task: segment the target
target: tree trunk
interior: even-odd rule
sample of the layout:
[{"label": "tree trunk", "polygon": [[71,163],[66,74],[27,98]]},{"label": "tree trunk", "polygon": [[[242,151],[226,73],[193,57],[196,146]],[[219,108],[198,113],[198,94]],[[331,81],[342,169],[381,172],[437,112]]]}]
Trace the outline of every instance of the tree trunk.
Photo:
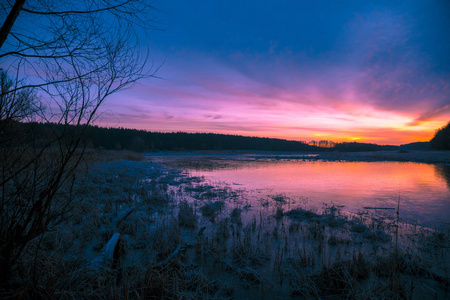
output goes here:
[{"label": "tree trunk", "polygon": [[22,9],[23,5],[25,2],[25,0],[16,0],[1,29],[0,30],[0,49],[1,49],[8,36],[15,21],[19,14]]},{"label": "tree trunk", "polygon": [[7,251],[2,251],[2,253],[0,253],[0,271],[1,269],[0,276],[0,285],[6,283],[7,283],[11,274],[11,268],[12,266],[10,256],[11,258],[11,254],[9,250],[8,252],[8,249],[3,249]]}]

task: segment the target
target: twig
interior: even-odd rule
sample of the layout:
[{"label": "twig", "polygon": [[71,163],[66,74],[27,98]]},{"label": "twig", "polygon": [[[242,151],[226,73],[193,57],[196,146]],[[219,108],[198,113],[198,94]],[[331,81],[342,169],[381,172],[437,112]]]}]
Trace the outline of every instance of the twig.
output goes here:
[{"label": "twig", "polygon": [[169,254],[169,257],[163,261],[156,264],[155,267],[159,266],[163,266],[164,265],[174,258],[181,250],[185,250],[183,249],[185,248],[180,245],[178,245],[178,246],[175,250],[170,256]]},{"label": "twig", "polygon": [[117,229],[121,224],[127,218],[131,215],[132,211],[133,213],[135,209],[134,207],[128,211],[124,213],[116,219],[115,224],[113,227]]}]

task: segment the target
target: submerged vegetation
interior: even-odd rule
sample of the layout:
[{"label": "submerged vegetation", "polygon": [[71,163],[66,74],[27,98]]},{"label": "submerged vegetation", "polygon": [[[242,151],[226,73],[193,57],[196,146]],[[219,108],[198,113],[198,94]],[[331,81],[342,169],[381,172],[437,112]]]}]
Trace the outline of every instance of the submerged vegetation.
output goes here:
[{"label": "submerged vegetation", "polygon": [[106,299],[116,298],[139,299],[182,298],[186,299],[271,298],[278,296],[285,297],[320,298],[330,296],[360,299],[394,298],[405,299],[428,297],[446,298],[449,292],[449,228],[424,228],[413,223],[385,216],[380,212],[369,210],[359,214],[347,214],[334,205],[326,205],[320,209],[311,210],[303,201],[292,201],[282,193],[262,199],[260,208],[246,203],[246,192],[225,187],[206,185],[201,179],[188,176],[180,171],[134,157],[135,161],[126,160],[98,161],[86,175],[75,183],[76,200],[71,216],[29,243],[13,271],[9,286],[0,288],[1,297],[21,298]]}]

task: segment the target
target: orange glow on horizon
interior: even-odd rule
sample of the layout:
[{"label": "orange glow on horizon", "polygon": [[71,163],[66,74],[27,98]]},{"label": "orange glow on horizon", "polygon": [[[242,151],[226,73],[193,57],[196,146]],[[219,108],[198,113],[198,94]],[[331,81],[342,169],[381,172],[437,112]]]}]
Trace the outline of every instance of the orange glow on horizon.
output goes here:
[{"label": "orange glow on horizon", "polygon": [[[274,125],[263,124],[263,126],[256,124],[254,129],[249,125],[238,129],[232,128],[207,128],[201,122],[195,121],[187,122],[191,127],[182,126],[174,124],[176,126],[166,126],[169,124],[154,122],[150,127],[146,123],[120,122],[119,126],[116,124],[111,125],[102,121],[104,126],[122,127],[159,132],[169,132],[208,133],[225,134],[283,139],[308,142],[314,140],[316,141],[325,140],[338,143],[343,142],[350,142],[373,143],[383,145],[398,145],[416,142],[426,142],[432,139],[437,129],[446,125],[446,120],[429,122],[420,126],[412,127],[407,125],[394,127],[380,127],[351,128],[327,126],[321,126],[317,128],[305,126],[298,126],[302,128]],[[263,128],[258,130],[258,126]],[[320,130],[320,133],[315,132]]]},{"label": "orange glow on horizon", "polygon": [[[240,93],[234,90],[232,94],[216,94],[210,99],[191,92],[185,93],[176,90],[173,97],[182,97],[185,105],[175,105],[168,107],[166,103],[153,104],[137,99],[130,100],[138,104],[140,115],[135,117],[114,118],[108,119],[103,115],[102,125],[130,128],[161,132],[213,133],[274,138],[309,142],[324,140],[334,142],[350,142],[373,143],[383,145],[399,145],[408,143],[429,141],[434,135],[436,131],[447,123],[450,116],[448,112],[421,121],[425,107],[420,105],[417,111],[402,112],[378,108],[362,101],[356,101],[354,93],[349,93],[338,98],[325,97],[318,91],[283,93],[263,97],[244,92]],[[278,97],[283,94],[287,99]]]}]

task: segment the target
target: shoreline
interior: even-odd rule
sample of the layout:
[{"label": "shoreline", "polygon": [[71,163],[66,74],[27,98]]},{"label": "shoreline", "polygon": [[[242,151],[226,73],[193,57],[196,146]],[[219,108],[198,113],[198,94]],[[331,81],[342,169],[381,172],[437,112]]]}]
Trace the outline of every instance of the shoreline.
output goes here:
[{"label": "shoreline", "polygon": [[383,161],[406,162],[424,163],[433,164],[450,164],[450,151],[415,150],[405,151],[378,151],[356,152],[293,152],[249,151],[241,150],[239,151],[182,151],[178,152],[168,151],[143,153],[144,157],[157,159],[167,157],[175,158],[179,159],[185,157],[194,157],[216,159],[230,159],[234,160],[237,156],[241,160],[311,160],[334,161],[365,162],[378,162]]},{"label": "shoreline", "polygon": [[[449,296],[447,270],[450,254],[440,251],[448,249],[448,230],[431,230],[412,223],[402,224],[402,220],[377,216],[374,211],[358,215],[346,215],[338,206],[327,206],[321,212],[304,208],[302,203],[291,207],[287,198],[280,194],[259,208],[248,206],[241,189],[210,185],[198,177],[192,177],[179,170],[163,164],[142,160],[132,161],[118,157],[92,164],[89,174],[76,184],[81,193],[72,212],[72,216],[29,244],[15,271],[14,280],[21,288],[15,290],[13,295],[28,295],[51,288],[47,298],[68,295],[82,299],[97,298],[101,299],[120,298],[138,299],[159,298],[213,299],[272,298],[281,296],[285,299],[307,298],[348,297],[357,299],[378,298],[424,298],[431,288],[436,297],[445,298]],[[193,154],[179,153],[174,156],[191,159]],[[201,159],[216,157],[208,153],[197,154]],[[32,290],[25,284],[37,277]],[[220,163],[220,159],[206,159],[208,164]],[[417,282],[427,282],[424,286]]]},{"label": "shoreline", "polygon": [[384,151],[362,152],[356,152],[324,153],[319,155],[320,158],[324,160],[337,161],[341,160],[348,161],[357,161],[366,162],[385,161],[408,162],[436,164],[450,164],[450,151],[434,151],[412,150],[410,151]]}]

